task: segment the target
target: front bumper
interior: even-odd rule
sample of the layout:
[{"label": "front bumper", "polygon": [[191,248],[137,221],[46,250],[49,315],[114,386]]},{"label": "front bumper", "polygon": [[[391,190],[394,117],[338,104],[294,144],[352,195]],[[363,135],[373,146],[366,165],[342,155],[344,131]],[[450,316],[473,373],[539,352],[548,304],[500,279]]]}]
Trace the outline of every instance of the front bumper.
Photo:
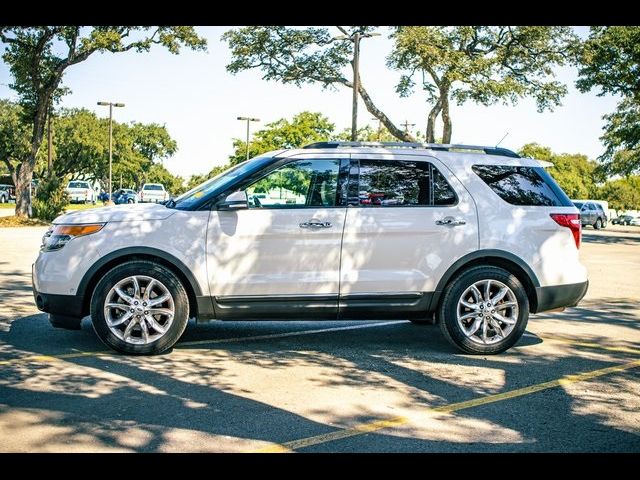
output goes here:
[{"label": "front bumper", "polygon": [[48,313],[62,315],[70,317],[82,318],[86,315],[83,314],[83,305],[82,298],[74,295],[65,295],[47,294],[39,293],[34,288],[33,292],[36,305],[39,310]]},{"label": "front bumper", "polygon": [[559,308],[576,306],[586,294],[588,287],[588,281],[580,283],[539,287],[536,288],[537,303],[536,308],[532,313],[538,313]]}]

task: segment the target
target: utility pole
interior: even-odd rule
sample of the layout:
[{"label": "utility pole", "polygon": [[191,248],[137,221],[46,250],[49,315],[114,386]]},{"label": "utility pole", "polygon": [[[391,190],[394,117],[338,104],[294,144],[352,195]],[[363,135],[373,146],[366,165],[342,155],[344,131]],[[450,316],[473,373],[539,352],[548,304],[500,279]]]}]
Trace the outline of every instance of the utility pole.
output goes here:
[{"label": "utility pole", "polygon": [[247,122],[246,129],[246,160],[250,159],[249,158],[249,146],[250,126],[250,122],[257,122],[261,120],[257,118],[247,117],[242,117],[238,116],[237,120],[245,121]]},{"label": "utility pole", "polygon": [[402,124],[401,125],[405,127],[405,133],[409,133],[409,127],[412,127],[416,125],[415,123],[409,123],[408,120],[404,120],[406,121]]},{"label": "utility pole", "polygon": [[109,204],[112,205],[113,204],[112,195],[112,117],[113,107],[122,107],[126,106],[122,103],[106,102],[99,102],[96,104],[103,106],[109,106]]},{"label": "utility pole", "polygon": [[357,141],[357,108],[360,82],[359,73],[359,58],[360,42],[362,38],[367,38],[381,35],[378,33],[364,33],[356,32],[350,36],[341,35],[333,38],[336,40],[348,40],[354,42],[353,59],[352,63],[353,69],[353,85],[352,108],[352,124],[351,141]]}]

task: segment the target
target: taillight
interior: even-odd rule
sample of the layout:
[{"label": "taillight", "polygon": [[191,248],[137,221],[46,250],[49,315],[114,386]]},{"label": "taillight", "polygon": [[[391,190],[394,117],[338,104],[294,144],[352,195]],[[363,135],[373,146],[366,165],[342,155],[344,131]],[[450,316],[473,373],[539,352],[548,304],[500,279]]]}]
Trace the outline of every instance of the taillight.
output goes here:
[{"label": "taillight", "polygon": [[558,224],[562,226],[570,229],[573,235],[576,246],[579,250],[581,241],[581,225],[580,214],[557,214],[553,213],[555,214],[550,214],[551,218]]}]

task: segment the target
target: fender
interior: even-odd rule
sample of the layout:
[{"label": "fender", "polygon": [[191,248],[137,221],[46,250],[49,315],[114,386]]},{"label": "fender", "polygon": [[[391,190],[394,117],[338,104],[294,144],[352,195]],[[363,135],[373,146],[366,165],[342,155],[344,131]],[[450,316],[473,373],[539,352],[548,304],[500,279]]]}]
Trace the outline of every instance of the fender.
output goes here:
[{"label": "fender", "polygon": [[134,247],[128,247],[113,251],[108,254],[103,256],[89,268],[81,280],[76,293],[77,297],[84,298],[85,305],[87,302],[86,293],[96,274],[104,267],[115,260],[129,257],[137,255],[148,255],[157,257],[162,259],[176,268],[183,274],[197,299],[203,296],[200,286],[190,270],[176,257],[164,251],[155,248],[142,246],[136,246]]},{"label": "fender", "polygon": [[486,249],[469,253],[456,261],[450,266],[441,278],[437,285],[429,306],[429,311],[434,311],[437,307],[440,298],[444,289],[454,274],[466,265],[477,260],[489,257],[503,259],[512,262],[522,269],[528,277],[534,288],[533,294],[535,295],[535,289],[540,287],[539,281],[536,275],[527,263],[519,257],[507,251],[495,249]]}]

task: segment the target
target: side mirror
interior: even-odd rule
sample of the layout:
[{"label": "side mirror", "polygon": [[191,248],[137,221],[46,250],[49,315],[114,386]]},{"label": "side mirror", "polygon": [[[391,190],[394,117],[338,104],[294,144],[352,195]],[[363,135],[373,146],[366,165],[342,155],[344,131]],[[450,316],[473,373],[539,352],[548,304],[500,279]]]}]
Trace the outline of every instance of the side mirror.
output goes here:
[{"label": "side mirror", "polygon": [[217,205],[217,210],[231,210],[244,209],[248,208],[248,202],[247,195],[245,191],[237,191],[225,197],[225,200]]}]

